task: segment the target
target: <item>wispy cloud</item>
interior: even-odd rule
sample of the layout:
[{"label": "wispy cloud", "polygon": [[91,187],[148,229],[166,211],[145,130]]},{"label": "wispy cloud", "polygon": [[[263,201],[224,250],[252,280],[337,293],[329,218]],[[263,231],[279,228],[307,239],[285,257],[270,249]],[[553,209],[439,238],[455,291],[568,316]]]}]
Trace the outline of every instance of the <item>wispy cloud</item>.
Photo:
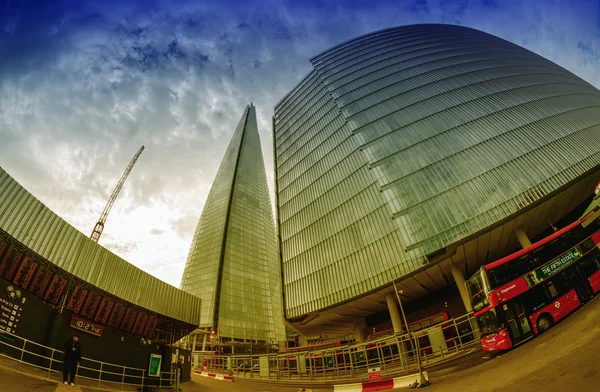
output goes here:
[{"label": "wispy cloud", "polygon": [[301,2],[272,0],[252,2],[152,2],[36,2],[0,4],[0,147],[0,165],[42,201],[84,233],[90,232],[129,160],[142,144],[146,146],[107,222],[101,242],[116,253],[170,283],[178,284],[195,226],[223,154],[245,105],[252,100],[256,106],[267,170],[272,183],[271,120],[274,104],[310,70],[308,58],[338,43],[364,33],[398,25],[421,23],[451,23],[472,27],[497,35],[545,56],[599,87],[600,6],[594,1],[578,1],[576,6],[560,1],[531,2],[501,1],[323,1]]}]

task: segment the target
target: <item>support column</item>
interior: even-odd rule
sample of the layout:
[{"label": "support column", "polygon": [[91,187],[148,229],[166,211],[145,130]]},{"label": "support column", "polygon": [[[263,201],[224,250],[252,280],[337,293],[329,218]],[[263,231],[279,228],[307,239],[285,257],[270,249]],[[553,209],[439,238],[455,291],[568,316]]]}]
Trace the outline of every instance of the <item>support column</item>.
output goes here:
[{"label": "support column", "polygon": [[[466,287],[464,276],[462,271],[457,264],[451,264],[451,272],[458,288],[459,292],[467,313],[472,313],[473,311],[468,293]],[[473,332],[475,339],[479,339],[480,335],[479,334],[477,325],[474,319],[470,319],[469,323]],[[456,332],[459,333],[458,329]]]},{"label": "support column", "polygon": [[353,335],[356,342],[361,342],[365,341],[364,332],[365,327],[366,329],[366,323],[364,319],[361,319],[356,322],[353,332]]},{"label": "support column", "polygon": [[301,346],[307,346],[308,344],[308,342],[305,335],[301,334],[299,334],[298,337],[298,344]]},{"label": "support column", "polygon": [[206,345],[207,341],[208,333],[206,333],[203,335],[202,350],[202,351],[206,351]]},{"label": "support column", "polygon": [[402,333],[403,329],[399,312],[398,307],[397,301],[393,292],[389,292],[385,297],[388,309],[392,323],[393,329],[395,333]]},{"label": "support column", "polygon": [[463,273],[457,264],[451,264],[451,272],[458,289],[465,308],[468,313],[472,312],[473,310],[471,305],[469,296],[466,289],[465,281]]},{"label": "support column", "polygon": [[193,336],[192,348],[191,349],[192,351],[196,351],[196,347],[198,334],[196,332]]},{"label": "support column", "polygon": [[529,239],[521,226],[520,226],[516,228],[515,227],[514,233],[522,248],[525,248],[531,245],[531,243]]}]

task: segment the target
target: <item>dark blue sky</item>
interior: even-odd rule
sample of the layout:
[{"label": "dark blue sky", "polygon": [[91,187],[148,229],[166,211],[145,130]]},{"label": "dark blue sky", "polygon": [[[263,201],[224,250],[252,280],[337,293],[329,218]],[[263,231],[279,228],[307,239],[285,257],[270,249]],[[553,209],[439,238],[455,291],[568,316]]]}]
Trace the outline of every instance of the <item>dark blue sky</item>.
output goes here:
[{"label": "dark blue sky", "polygon": [[110,216],[101,243],[128,260],[172,284],[178,284],[193,231],[225,149],[245,105],[252,100],[256,106],[267,169],[272,182],[271,119],[275,103],[310,71],[309,58],[336,44],[362,34],[393,26],[420,23],[444,23],[464,25],[491,33],[525,47],[565,67],[592,84],[600,88],[600,6],[598,0],[465,1],[433,0],[405,1],[122,1],[2,1],[0,6],[0,165],[50,208],[88,235],[127,163],[142,144],[147,145]]}]

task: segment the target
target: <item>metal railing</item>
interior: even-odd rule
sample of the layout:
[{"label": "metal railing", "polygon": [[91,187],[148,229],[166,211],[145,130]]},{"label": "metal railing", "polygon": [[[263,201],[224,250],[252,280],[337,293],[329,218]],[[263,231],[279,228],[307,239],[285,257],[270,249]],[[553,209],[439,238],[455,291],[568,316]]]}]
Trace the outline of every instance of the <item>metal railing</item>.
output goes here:
[{"label": "metal railing", "polygon": [[[136,390],[143,386],[155,386],[176,389],[175,368],[170,372],[161,372],[160,377],[149,377],[146,369],[134,368],[91,359],[83,356],[77,369],[77,378],[88,380],[89,385],[97,383],[97,387],[105,386],[118,387],[122,390],[129,388]],[[46,346],[0,329],[0,357],[9,359],[18,362],[18,370],[21,371],[24,365],[38,370],[40,377],[43,373],[47,379],[51,379],[54,372],[62,377],[63,351]]]},{"label": "metal railing", "polygon": [[198,364],[201,369],[204,361],[209,372],[254,378],[275,380],[308,381],[344,380],[367,380],[369,369],[380,368],[381,376],[391,376],[416,371],[418,367],[417,355],[419,355],[423,366],[429,366],[455,355],[465,348],[479,345],[479,330],[472,314],[467,314],[457,318],[448,320],[437,325],[411,333],[393,334],[373,340],[320,350],[260,355],[207,355],[199,359]]}]

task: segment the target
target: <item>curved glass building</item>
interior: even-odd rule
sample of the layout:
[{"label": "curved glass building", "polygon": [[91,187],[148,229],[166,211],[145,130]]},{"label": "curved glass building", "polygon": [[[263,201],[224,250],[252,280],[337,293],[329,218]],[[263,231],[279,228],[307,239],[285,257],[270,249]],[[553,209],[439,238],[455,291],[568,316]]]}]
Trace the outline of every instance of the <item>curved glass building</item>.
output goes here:
[{"label": "curved glass building", "polygon": [[396,280],[408,303],[471,275],[480,266],[518,248],[528,237],[534,238],[590,196],[600,176],[600,90],[541,56],[490,34],[464,27],[445,25],[414,25],[388,29],[361,36],[327,50],[311,59],[313,70],[275,106],[274,133],[277,209],[281,249],[286,318],[307,335],[350,333],[364,327],[364,318],[387,309],[385,296],[391,294],[391,283]]}]

